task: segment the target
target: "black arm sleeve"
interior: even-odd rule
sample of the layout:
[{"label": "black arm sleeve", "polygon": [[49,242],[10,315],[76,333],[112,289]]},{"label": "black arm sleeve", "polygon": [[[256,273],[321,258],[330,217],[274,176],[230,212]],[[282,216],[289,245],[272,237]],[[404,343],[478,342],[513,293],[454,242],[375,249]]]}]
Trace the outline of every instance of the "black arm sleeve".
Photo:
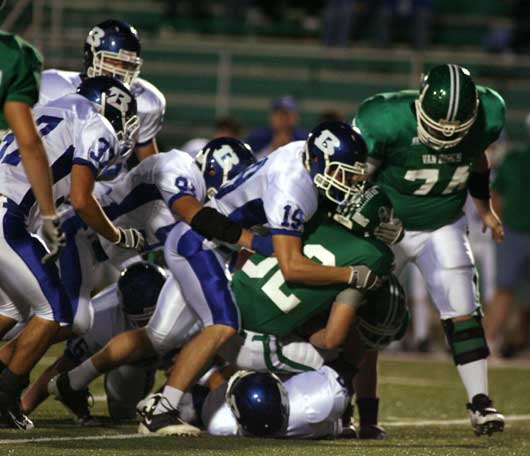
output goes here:
[{"label": "black arm sleeve", "polygon": [[481,199],[486,200],[490,198],[489,182],[490,174],[490,169],[484,172],[471,172],[468,183],[468,188],[469,194],[473,197],[477,199]]},{"label": "black arm sleeve", "polygon": [[193,218],[191,221],[191,227],[198,233],[210,240],[214,238],[227,243],[234,244],[239,240],[242,230],[241,226],[231,220],[214,209],[209,207],[203,207]]}]

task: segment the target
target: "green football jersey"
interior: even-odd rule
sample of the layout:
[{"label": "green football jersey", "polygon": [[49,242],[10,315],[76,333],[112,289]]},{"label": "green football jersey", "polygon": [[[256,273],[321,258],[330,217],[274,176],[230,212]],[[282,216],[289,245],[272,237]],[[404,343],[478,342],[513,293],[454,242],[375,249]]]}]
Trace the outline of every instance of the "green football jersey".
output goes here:
[{"label": "green football jersey", "polygon": [[[328,309],[338,294],[347,287],[344,283],[325,286],[310,286],[298,283],[285,282],[276,258],[253,254],[247,261],[241,270],[234,275],[232,287],[241,315],[242,327],[252,331],[280,336],[288,334],[313,316]],[[303,238],[303,252],[305,256],[325,265],[334,266],[344,266],[364,264],[380,276],[388,276],[392,270],[393,255],[390,249],[377,239],[357,237],[344,228],[328,220],[322,221],[317,214],[317,219],[310,222],[306,228]]]},{"label": "green football jersey", "polygon": [[3,110],[4,103],[8,101],[24,102],[32,106],[38,101],[39,95],[40,75],[42,67],[42,56],[38,51],[23,39],[15,35],[4,32],[0,32],[0,107],[0,130],[4,130],[8,128],[4,115]]},{"label": "green football jersey", "polygon": [[452,148],[437,151],[420,143],[417,136],[417,125],[414,103],[418,96],[418,91],[409,90],[375,95],[362,103],[354,120],[355,126],[360,129],[366,141],[370,157],[382,161],[375,180],[384,190],[392,202],[397,217],[401,219],[406,230],[433,230],[452,222],[461,215],[467,192],[467,184],[471,167],[486,148],[499,137],[505,123],[505,105],[501,96],[493,90],[485,87],[477,86],[480,102],[476,120],[467,134],[461,142]]}]

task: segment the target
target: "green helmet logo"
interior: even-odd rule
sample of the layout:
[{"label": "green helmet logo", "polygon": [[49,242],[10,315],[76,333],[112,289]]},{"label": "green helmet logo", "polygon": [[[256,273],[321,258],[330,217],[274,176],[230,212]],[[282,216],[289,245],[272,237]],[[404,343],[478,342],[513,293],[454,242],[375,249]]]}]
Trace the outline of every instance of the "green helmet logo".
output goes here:
[{"label": "green helmet logo", "polygon": [[417,120],[418,138],[424,144],[436,150],[451,148],[460,143],[471,127],[476,119],[479,101],[475,85],[468,70],[455,64],[447,64],[433,67],[422,81],[419,98],[415,103]]}]

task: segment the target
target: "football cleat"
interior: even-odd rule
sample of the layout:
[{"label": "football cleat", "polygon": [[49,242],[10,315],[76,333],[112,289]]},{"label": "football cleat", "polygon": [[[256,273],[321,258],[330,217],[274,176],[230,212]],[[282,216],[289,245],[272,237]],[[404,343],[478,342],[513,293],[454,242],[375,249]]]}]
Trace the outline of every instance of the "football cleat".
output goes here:
[{"label": "football cleat", "polygon": [[30,430],[34,428],[34,424],[22,411],[20,405],[20,397],[16,396],[14,399],[4,392],[0,392],[0,406],[1,428],[12,428],[22,430]]},{"label": "football cleat", "polygon": [[491,400],[486,394],[477,394],[472,399],[471,403],[467,403],[467,407],[470,417],[471,424],[477,436],[486,435],[491,435],[495,432],[501,432],[504,430],[505,420],[504,416],[495,409]]},{"label": "football cleat", "polygon": [[382,440],[388,438],[388,433],[381,426],[375,425],[366,425],[360,427],[358,433],[358,438],[363,439]]},{"label": "football cleat", "polygon": [[[138,428],[138,433],[143,434],[148,434],[155,433],[161,435],[192,436],[199,436],[201,432],[199,428],[187,423],[180,418],[179,412],[170,405],[168,400],[160,393],[149,396],[147,399],[140,401],[137,407],[137,411],[141,418],[141,421]],[[159,403],[161,404],[166,411],[158,414],[153,414]]]},{"label": "football cleat", "polygon": [[62,373],[52,378],[48,384],[48,390],[49,394],[54,396],[56,400],[57,400],[63,404],[67,410],[73,414],[79,424],[86,426],[90,426],[93,419],[89,410],[89,398],[91,395],[88,388],[78,391],[74,390],[70,384],[69,378],[67,373]]}]

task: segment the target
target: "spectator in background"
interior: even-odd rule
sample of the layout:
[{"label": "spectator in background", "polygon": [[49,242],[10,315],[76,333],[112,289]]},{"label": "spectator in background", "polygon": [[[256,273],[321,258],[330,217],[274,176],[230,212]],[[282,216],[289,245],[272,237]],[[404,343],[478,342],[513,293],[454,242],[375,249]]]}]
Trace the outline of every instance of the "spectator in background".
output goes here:
[{"label": "spectator in background", "polygon": [[257,160],[259,160],[266,156],[277,148],[296,140],[303,140],[307,139],[308,133],[305,129],[297,126],[299,121],[299,114],[297,104],[293,97],[287,95],[274,99],[271,104],[271,111],[269,119],[270,126],[256,129],[250,132],[249,136],[245,140],[250,146],[255,153]]},{"label": "spectator in background", "polygon": [[356,2],[355,0],[328,0],[325,2],[324,15],[324,32],[323,41],[326,46],[335,47],[347,47],[350,37],[353,13],[353,9]]},{"label": "spectator in background", "polygon": [[186,152],[194,157],[210,140],[226,136],[238,138],[241,136],[242,130],[241,125],[237,119],[230,117],[222,117],[217,120],[215,124],[214,130],[210,138],[204,138],[202,137],[194,138],[186,142],[181,148],[181,150]]},{"label": "spectator in background", "polygon": [[[529,196],[530,188],[530,113],[527,120],[529,136],[527,144],[523,149],[514,151],[508,154],[498,169],[492,187],[492,201],[495,209],[502,219],[504,224],[505,235],[504,242],[497,246],[497,285],[492,302],[487,309],[484,326],[486,337],[493,347],[499,347],[499,337],[504,328],[509,316],[517,289],[529,281],[530,273],[530,200]],[[521,348],[528,343],[527,337],[519,337],[523,340],[514,341]]]}]

